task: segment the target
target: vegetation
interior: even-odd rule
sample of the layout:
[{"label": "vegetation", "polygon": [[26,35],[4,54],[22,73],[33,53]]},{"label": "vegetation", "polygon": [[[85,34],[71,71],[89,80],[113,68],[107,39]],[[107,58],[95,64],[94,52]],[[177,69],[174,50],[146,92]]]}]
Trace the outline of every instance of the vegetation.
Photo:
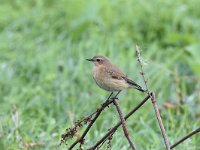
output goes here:
[{"label": "vegetation", "polygon": [[[1,0],[0,11],[0,149],[6,150],[27,149],[66,149],[65,145],[59,146],[61,134],[77,120],[93,112],[106,98],[109,94],[96,86],[91,75],[92,65],[84,60],[98,54],[107,56],[118,66],[140,85],[144,86],[140,73],[140,69],[135,56],[135,45],[137,44],[143,49],[142,54],[145,61],[145,70],[150,90],[155,92],[165,127],[171,144],[172,144],[185,135],[200,126],[200,46],[200,16],[199,1],[195,0],[164,1],[160,0],[141,1],[133,0],[126,1],[118,0],[86,0],[31,0],[27,1],[21,0]],[[127,125],[133,139],[139,149],[149,149],[158,150],[165,148],[151,102],[149,101],[128,120]],[[111,128],[119,119],[114,107],[109,107],[103,113],[86,138],[85,147],[91,146]],[[143,99],[146,95],[135,90],[129,90],[121,93],[119,97],[123,112],[126,113]],[[111,145],[113,150],[126,150],[128,145],[127,139],[123,137],[122,127],[114,135]],[[197,150],[200,145],[200,136],[196,135],[178,146],[176,150]]]}]

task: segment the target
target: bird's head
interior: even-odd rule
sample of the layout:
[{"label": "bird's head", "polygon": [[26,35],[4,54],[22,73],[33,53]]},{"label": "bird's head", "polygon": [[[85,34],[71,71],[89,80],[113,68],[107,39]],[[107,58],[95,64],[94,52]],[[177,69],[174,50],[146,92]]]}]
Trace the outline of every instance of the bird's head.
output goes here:
[{"label": "bird's head", "polygon": [[85,59],[92,62],[93,62],[95,66],[105,65],[109,63],[110,63],[109,59],[103,56],[94,56],[94,57],[90,59]]}]

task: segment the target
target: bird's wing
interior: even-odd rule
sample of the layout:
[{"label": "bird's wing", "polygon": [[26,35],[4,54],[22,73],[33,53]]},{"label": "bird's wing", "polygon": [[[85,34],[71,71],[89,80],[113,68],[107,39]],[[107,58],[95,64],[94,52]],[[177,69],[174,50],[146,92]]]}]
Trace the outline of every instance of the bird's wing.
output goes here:
[{"label": "bird's wing", "polygon": [[113,79],[124,80],[130,85],[143,92],[145,92],[145,90],[143,90],[141,86],[140,86],[132,80],[127,77],[121,70],[116,67],[112,67],[112,68],[107,69],[107,71],[109,74]]},{"label": "bird's wing", "polygon": [[124,78],[122,78],[127,76],[121,71],[121,70],[114,66],[115,67],[110,68],[106,70],[108,73],[113,79],[124,80]]},{"label": "bird's wing", "polygon": [[139,85],[132,80],[126,77],[123,77],[126,82],[130,85],[137,89],[138,90],[142,92],[146,92],[148,90],[145,90]]},{"label": "bird's wing", "polygon": [[123,77],[124,80],[131,85],[137,88],[142,89],[142,87],[140,86],[132,80],[127,77]]}]

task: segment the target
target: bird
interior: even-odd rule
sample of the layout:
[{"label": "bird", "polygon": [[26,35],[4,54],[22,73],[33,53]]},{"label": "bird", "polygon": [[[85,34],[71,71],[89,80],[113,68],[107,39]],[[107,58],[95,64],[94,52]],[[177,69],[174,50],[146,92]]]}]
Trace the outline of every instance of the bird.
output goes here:
[{"label": "bird", "polygon": [[104,56],[95,56],[90,59],[85,59],[88,61],[93,62],[94,65],[93,70],[93,78],[98,86],[103,89],[107,91],[114,92],[121,92],[121,91],[129,88],[133,88],[138,90],[142,92],[147,92],[142,87],[132,80],[127,76],[116,66],[106,57]]}]

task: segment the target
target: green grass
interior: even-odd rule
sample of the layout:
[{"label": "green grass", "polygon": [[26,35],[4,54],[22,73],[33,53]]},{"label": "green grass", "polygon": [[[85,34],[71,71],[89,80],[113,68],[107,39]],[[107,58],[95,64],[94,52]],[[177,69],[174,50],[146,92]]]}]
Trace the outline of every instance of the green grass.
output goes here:
[{"label": "green grass", "polygon": [[[78,0],[31,0],[27,1],[19,0],[0,0],[0,121],[0,149],[4,150],[29,149],[30,144],[37,144],[30,149],[66,149],[65,145],[59,147],[60,137],[67,127],[72,126],[73,122],[92,112],[104,101],[108,94],[96,86],[91,75],[92,65],[84,60],[97,54],[106,55],[117,65],[133,79],[143,86],[144,84],[140,75],[140,70],[135,55],[135,45],[137,44],[143,49],[142,55],[146,63],[145,70],[150,90],[155,92],[166,129],[171,145],[186,134],[200,126],[200,83],[200,43],[200,16],[199,1],[195,0],[164,1],[160,0],[142,1],[103,0],[99,1],[93,0],[86,1]],[[164,145],[151,102],[147,103],[127,121],[128,129],[138,148],[157,150],[164,149]],[[101,137],[117,122],[119,118],[114,107],[109,107],[101,116],[87,136],[85,148],[91,146]],[[145,95],[133,90],[122,92],[119,97],[124,113],[126,113],[143,99]],[[127,150],[128,143],[124,137],[121,127],[114,135],[112,142],[112,149]],[[178,150],[197,150],[200,146],[200,136],[196,135],[176,148]],[[164,109],[162,105],[167,102],[176,103],[176,107]],[[68,146],[73,142],[69,141]]]}]

